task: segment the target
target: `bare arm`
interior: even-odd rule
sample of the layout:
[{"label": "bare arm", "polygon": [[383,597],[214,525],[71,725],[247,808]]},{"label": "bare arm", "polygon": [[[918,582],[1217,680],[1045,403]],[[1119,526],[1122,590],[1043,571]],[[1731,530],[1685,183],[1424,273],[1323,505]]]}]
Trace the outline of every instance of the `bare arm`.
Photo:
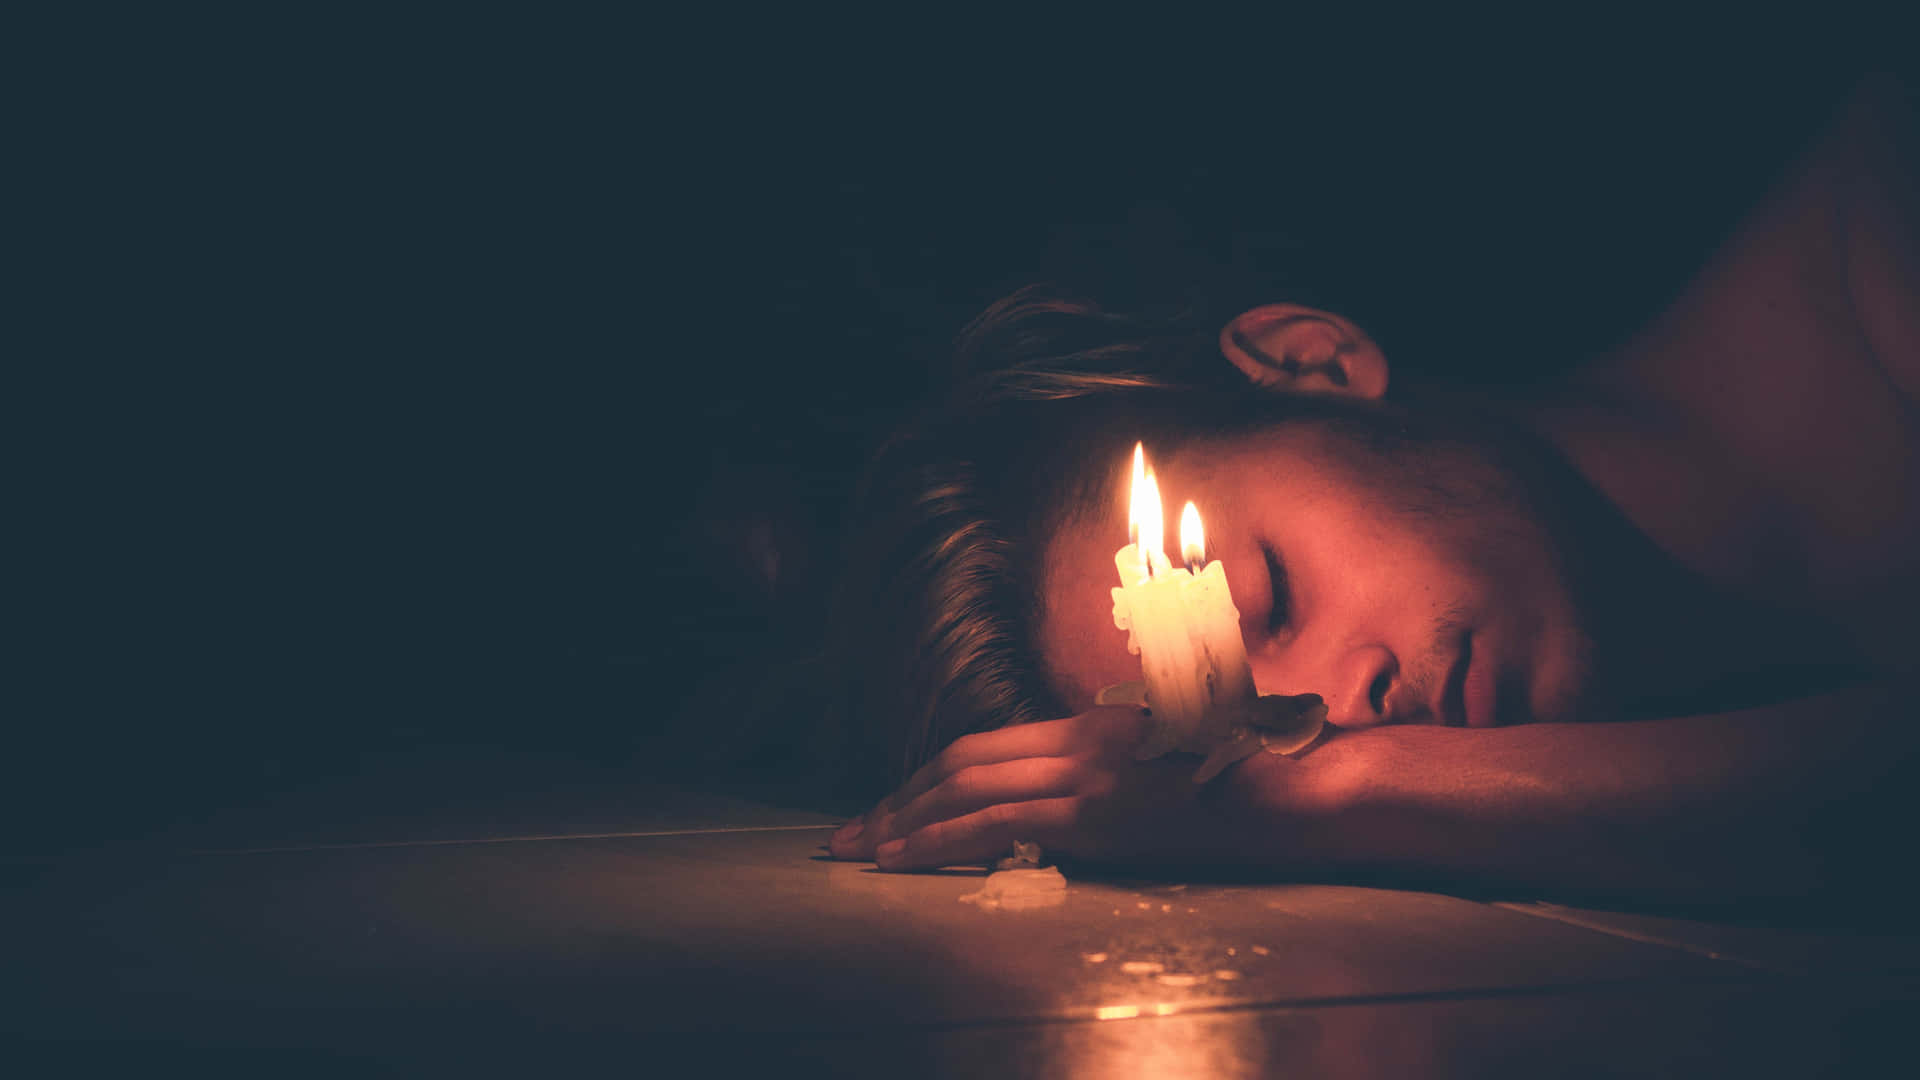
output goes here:
[{"label": "bare arm", "polygon": [[1194,757],[1134,762],[1129,751],[1144,730],[1137,711],[1105,706],[1080,716],[964,737],[898,791],[833,838],[834,855],[903,870],[989,861],[1008,853],[1016,839],[1037,840],[1051,853],[1164,870],[1199,862],[1288,875],[1376,873],[1516,889],[1661,901],[1792,900],[1903,873],[1916,803],[1914,709],[1885,688],[1873,687],[1740,712],[1629,723],[1546,724],[1497,729],[1391,726],[1340,734],[1294,760],[1255,754],[1203,789],[1193,783]]},{"label": "bare arm", "polygon": [[1880,861],[1905,862],[1899,850],[1875,851],[1879,830],[1904,830],[1920,797],[1912,787],[1915,708],[1883,688],[1868,688],[1741,712],[1626,723],[1530,725],[1489,731],[1395,726],[1354,733],[1328,743],[1299,762],[1305,782],[1269,788],[1273,817],[1320,822],[1301,836],[1277,839],[1292,857],[1332,868],[1429,873],[1503,885],[1688,900],[1797,896],[1869,874]]}]

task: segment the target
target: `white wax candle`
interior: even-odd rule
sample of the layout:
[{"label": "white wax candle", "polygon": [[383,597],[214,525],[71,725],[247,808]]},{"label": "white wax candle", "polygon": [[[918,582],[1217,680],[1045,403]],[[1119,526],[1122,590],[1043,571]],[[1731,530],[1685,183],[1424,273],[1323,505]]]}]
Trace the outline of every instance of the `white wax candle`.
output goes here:
[{"label": "white wax candle", "polygon": [[1114,560],[1122,585],[1112,590],[1115,626],[1129,631],[1128,651],[1140,656],[1148,706],[1156,719],[1155,734],[1141,747],[1138,757],[1152,757],[1174,749],[1208,754],[1220,741],[1231,737],[1239,708],[1256,697],[1235,608],[1221,562],[1205,563],[1197,510],[1189,503],[1182,530],[1183,548],[1199,574],[1173,568],[1162,549],[1158,491],[1151,474],[1145,471],[1143,449],[1136,447],[1132,523],[1138,541],[1118,550]]},{"label": "white wax candle", "polygon": [[1210,665],[1211,683],[1210,700],[1219,704],[1250,701],[1257,697],[1240,627],[1238,610],[1233,602],[1222,561],[1216,560],[1206,564],[1187,588],[1198,631]]},{"label": "white wax candle", "polygon": [[1127,545],[1114,557],[1124,585],[1112,590],[1115,626],[1129,631],[1128,651],[1140,656],[1148,704],[1155,718],[1156,737],[1141,749],[1143,758],[1200,741],[1210,699],[1208,679],[1210,669],[1202,642],[1190,618],[1188,589],[1193,577],[1184,569],[1174,570],[1160,552],[1147,553],[1154,561],[1154,574],[1140,578],[1141,555],[1136,545]]}]

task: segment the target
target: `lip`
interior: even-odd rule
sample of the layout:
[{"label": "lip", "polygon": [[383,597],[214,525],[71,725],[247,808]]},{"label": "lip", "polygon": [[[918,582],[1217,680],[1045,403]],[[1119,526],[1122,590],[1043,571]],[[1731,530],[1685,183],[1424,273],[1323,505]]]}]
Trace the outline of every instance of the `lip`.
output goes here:
[{"label": "lip", "polygon": [[1464,697],[1464,685],[1470,666],[1473,649],[1472,635],[1463,635],[1461,649],[1448,671],[1435,712],[1445,726],[1457,727],[1466,726],[1468,721]]},{"label": "lip", "polygon": [[1490,658],[1483,656],[1477,665],[1470,666],[1463,681],[1462,697],[1467,727],[1482,728],[1497,726],[1497,667]]}]

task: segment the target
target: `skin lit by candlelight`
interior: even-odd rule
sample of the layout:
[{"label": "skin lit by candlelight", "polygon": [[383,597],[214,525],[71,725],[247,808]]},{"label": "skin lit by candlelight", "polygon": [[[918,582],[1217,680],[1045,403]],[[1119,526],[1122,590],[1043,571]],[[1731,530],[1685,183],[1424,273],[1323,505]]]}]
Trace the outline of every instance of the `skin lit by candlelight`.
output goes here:
[{"label": "skin lit by candlelight", "polygon": [[1180,541],[1183,560],[1189,569],[1197,574],[1205,563],[1205,555],[1204,534],[1199,514],[1196,506],[1191,500],[1185,504],[1180,525]]}]

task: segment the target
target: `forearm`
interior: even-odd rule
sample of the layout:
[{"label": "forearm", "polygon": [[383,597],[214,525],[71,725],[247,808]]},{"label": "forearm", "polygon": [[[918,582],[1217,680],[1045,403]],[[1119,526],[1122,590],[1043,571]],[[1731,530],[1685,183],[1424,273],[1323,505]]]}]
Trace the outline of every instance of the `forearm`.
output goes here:
[{"label": "forearm", "polygon": [[1831,819],[1849,802],[1881,794],[1911,760],[1911,724],[1901,723],[1889,694],[1868,690],[1736,713],[1628,723],[1535,725],[1487,730],[1395,726],[1342,735],[1304,757],[1289,797],[1309,802],[1306,827],[1281,839],[1291,857],[1332,868],[1440,875],[1520,888],[1616,892],[1653,897],[1704,898],[1770,893],[1794,896],[1818,884],[1859,846]]}]

